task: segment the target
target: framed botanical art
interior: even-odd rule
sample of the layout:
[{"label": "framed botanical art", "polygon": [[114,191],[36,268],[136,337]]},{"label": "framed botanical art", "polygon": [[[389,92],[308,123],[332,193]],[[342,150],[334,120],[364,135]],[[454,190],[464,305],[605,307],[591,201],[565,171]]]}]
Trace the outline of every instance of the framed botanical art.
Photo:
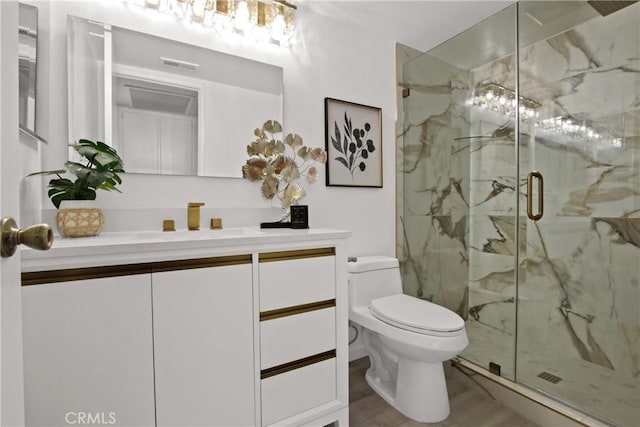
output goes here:
[{"label": "framed botanical art", "polygon": [[382,151],[381,112],[380,108],[363,105],[325,97],[325,148],[327,153],[326,172],[326,186],[382,187]]}]

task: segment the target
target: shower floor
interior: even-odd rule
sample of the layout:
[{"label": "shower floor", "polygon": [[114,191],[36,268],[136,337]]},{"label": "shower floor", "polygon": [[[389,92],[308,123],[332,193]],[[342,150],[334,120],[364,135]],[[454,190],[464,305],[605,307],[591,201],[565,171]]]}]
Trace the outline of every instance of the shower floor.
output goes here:
[{"label": "shower floor", "polygon": [[[615,371],[583,360],[566,357],[561,359],[545,356],[544,351],[534,354],[524,351],[518,354],[518,382],[556,397],[563,402],[580,410],[622,426],[640,426],[640,378],[621,375]],[[501,367],[502,377],[513,380],[514,376],[513,337],[503,332],[474,321],[466,323],[470,344],[460,356],[482,367],[488,368],[490,362],[499,363]],[[554,379],[555,383],[537,376],[542,373],[548,373],[547,378]],[[490,355],[500,355],[501,361]]]}]

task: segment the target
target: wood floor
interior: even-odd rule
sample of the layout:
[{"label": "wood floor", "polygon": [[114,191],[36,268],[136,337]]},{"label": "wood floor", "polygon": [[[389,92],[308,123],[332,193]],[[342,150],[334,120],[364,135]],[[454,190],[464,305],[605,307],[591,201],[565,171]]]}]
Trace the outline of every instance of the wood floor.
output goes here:
[{"label": "wood floor", "polygon": [[432,424],[419,423],[404,416],[390,406],[369,387],[364,378],[365,372],[369,365],[369,358],[365,357],[351,362],[349,370],[349,388],[350,412],[349,419],[351,427],[400,427],[423,426],[468,427],[536,427],[537,425],[511,410],[492,398],[484,391],[461,373],[453,368],[451,374],[447,376],[447,380],[451,411],[450,416],[443,422]]}]

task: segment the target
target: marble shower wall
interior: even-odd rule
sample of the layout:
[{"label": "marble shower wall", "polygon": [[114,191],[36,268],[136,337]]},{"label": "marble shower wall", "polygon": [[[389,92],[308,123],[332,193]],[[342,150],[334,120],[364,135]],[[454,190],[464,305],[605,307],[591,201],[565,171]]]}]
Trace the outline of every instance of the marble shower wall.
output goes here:
[{"label": "marble shower wall", "polygon": [[404,69],[404,87],[410,89],[410,96],[404,99],[404,118],[401,136],[403,140],[400,170],[405,171],[400,178],[404,189],[403,206],[399,218],[401,250],[398,254],[402,264],[405,292],[449,307],[466,316],[468,273],[469,151],[467,142],[458,138],[468,133],[468,116],[462,102],[468,91],[468,73],[434,57],[426,61],[422,57],[407,64]]},{"label": "marble shower wall", "polygon": [[[519,47],[520,95],[535,102],[538,116],[521,123],[518,154],[514,119],[470,104],[470,100],[489,82],[514,90],[516,78],[515,55],[508,55],[466,68],[427,54],[405,65],[403,86],[412,88],[410,96],[404,100],[403,140],[401,173],[403,204],[398,220],[403,232],[398,243],[406,292],[445,305],[465,318],[470,344],[462,356],[488,369],[489,361],[501,365],[501,375],[540,389],[584,410],[621,425],[640,425],[640,3],[608,16],[593,15],[583,23],[549,37],[523,33],[521,39],[538,41]],[[526,218],[527,172],[538,169],[544,177],[544,217],[536,222]],[[572,119],[577,128],[552,129],[542,121],[557,118]],[[537,377],[545,371],[562,380],[559,387]],[[529,2],[522,2],[520,14],[525,13]],[[516,153],[521,176],[517,176]]]}]

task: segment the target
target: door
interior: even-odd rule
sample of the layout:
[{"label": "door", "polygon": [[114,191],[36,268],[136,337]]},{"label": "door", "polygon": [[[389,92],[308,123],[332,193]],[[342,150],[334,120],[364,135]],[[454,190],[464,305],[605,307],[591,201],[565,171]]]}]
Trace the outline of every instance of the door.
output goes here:
[{"label": "door", "polygon": [[[638,314],[640,269],[640,173],[640,106],[640,77],[637,70],[640,53],[640,2],[616,11],[614,2],[563,2],[525,1],[519,3],[519,76],[521,121],[520,126],[520,182],[531,203],[521,203],[524,248],[520,255],[518,285],[518,319],[517,380],[617,425],[640,425],[640,318]],[[608,9],[605,17],[599,6]]]},{"label": "door", "polygon": [[[409,88],[403,100],[403,114],[402,213],[398,235],[404,237],[401,250],[404,292],[452,309],[465,319],[469,345],[461,354],[463,358],[511,380],[515,379],[515,279],[517,226],[514,214],[518,200],[514,161],[516,149],[515,98],[516,79],[513,71],[516,67],[514,55],[516,35],[514,6],[509,6],[486,20],[405,64],[403,68],[403,87]],[[449,94],[442,88],[453,88]]]},{"label": "door", "polygon": [[106,424],[117,426],[151,426],[155,425],[153,341],[152,337],[151,274],[138,274],[109,277],[99,277],[53,283],[42,283],[22,287],[26,413],[27,426],[60,426],[78,424]]},{"label": "door", "polygon": [[[15,160],[20,156],[18,137],[18,1],[9,0],[0,2],[0,142],[0,216],[10,216],[19,222],[19,172],[20,162]],[[0,258],[0,381],[1,385],[0,398],[0,425],[24,426],[24,407],[22,351],[20,270],[20,261],[19,254],[9,258]]]}]

